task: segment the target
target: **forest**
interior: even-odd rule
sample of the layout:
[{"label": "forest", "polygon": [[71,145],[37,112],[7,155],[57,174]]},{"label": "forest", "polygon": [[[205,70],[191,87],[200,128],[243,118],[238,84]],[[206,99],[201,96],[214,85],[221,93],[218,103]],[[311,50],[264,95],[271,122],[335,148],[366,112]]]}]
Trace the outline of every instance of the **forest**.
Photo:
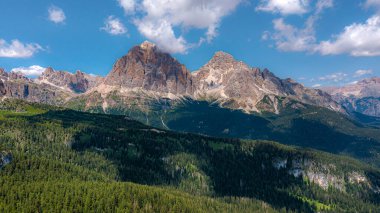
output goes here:
[{"label": "forest", "polygon": [[[196,134],[175,132],[147,126],[126,116],[84,113],[45,105],[29,103],[17,100],[8,100],[0,103],[0,212],[188,212],[380,212],[380,172],[378,168],[351,158],[299,147],[282,145],[269,141],[210,137]],[[324,180],[328,182],[322,184],[317,180]]]}]

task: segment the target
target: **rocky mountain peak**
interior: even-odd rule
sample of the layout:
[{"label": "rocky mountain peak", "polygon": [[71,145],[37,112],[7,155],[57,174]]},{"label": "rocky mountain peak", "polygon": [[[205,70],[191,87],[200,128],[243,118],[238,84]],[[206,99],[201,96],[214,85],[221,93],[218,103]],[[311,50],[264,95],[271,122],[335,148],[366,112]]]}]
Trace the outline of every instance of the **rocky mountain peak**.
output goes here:
[{"label": "rocky mountain peak", "polygon": [[212,58],[212,60],[221,61],[230,61],[235,60],[233,56],[231,54],[221,51],[217,51],[219,52],[216,52]]},{"label": "rocky mountain peak", "polygon": [[47,67],[43,73],[43,76],[45,74],[46,75],[53,74],[55,72],[53,68],[51,67]]},{"label": "rocky mountain peak", "polygon": [[235,60],[231,55],[223,52],[217,52],[209,62],[198,71],[193,74],[196,87],[196,97],[208,98],[209,99],[218,100],[222,106],[226,106],[237,109],[242,109],[249,112],[256,111],[266,111],[279,112],[280,108],[285,106],[279,106],[278,97],[284,97],[308,104],[323,106],[337,111],[341,111],[340,107],[336,102],[332,100],[331,96],[320,91],[306,88],[293,80],[289,79],[282,80],[267,69],[260,71],[260,69],[251,67],[243,62]]},{"label": "rocky mountain peak", "polygon": [[99,83],[101,79],[88,75],[78,70],[77,70],[75,74],[70,73],[65,71],[56,71],[52,68],[50,67],[49,66],[37,80],[36,82],[40,84],[48,84],[48,85],[56,87],[60,89],[71,91],[75,93],[83,93],[95,86]]},{"label": "rocky mountain peak", "polygon": [[140,45],[133,47],[128,53],[117,61],[109,74],[106,78],[104,84],[112,86],[118,86],[132,89],[137,88],[146,89],[144,90],[181,95],[188,95],[192,94],[192,84],[191,75],[185,66],[181,64],[169,54],[157,50],[157,48],[155,44],[149,42],[145,42]]},{"label": "rocky mountain peak", "polygon": [[380,84],[380,77],[371,77],[373,78],[364,79],[358,82],[358,84]]},{"label": "rocky mountain peak", "polygon": [[146,50],[156,50],[157,48],[157,46],[155,44],[148,41],[144,41],[141,45],[140,43],[140,48]]},{"label": "rocky mountain peak", "polygon": [[6,73],[4,69],[5,68],[0,68],[0,75],[4,75]]}]

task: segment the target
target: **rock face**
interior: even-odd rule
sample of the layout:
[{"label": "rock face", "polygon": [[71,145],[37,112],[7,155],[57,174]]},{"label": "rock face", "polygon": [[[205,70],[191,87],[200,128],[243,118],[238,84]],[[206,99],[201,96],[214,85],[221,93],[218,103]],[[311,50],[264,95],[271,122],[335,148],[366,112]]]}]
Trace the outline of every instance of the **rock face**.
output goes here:
[{"label": "rock face", "polygon": [[236,61],[231,55],[223,52],[217,52],[211,60],[197,72],[193,73],[194,80],[196,87],[195,98],[217,99],[223,106],[228,106],[232,108],[242,109],[248,112],[256,111],[254,112],[266,111],[279,112],[289,100],[282,101],[278,98],[290,99],[309,104],[321,106],[337,111],[342,111],[341,107],[332,100],[331,96],[324,92],[317,90],[307,88],[290,79],[281,79],[277,77],[267,69],[261,70],[257,68],[252,68],[240,61]]},{"label": "rock face", "polygon": [[169,93],[177,95],[191,95],[193,91],[191,75],[184,65],[181,64],[175,59],[168,54],[161,52],[153,43],[145,42],[138,46],[132,48],[126,56],[124,56],[116,62],[112,70],[106,78],[104,84],[111,86],[118,86],[124,88],[131,88],[129,89],[141,88],[148,91],[152,91],[164,93]]},{"label": "rock face", "polygon": [[336,166],[331,164],[324,164],[310,159],[297,157],[292,159],[282,158],[277,158],[272,161],[272,165],[275,169],[280,170],[286,170],[288,174],[293,176],[297,178],[302,177],[319,186],[326,191],[330,187],[334,188],[340,191],[345,192],[348,186],[354,184],[359,184],[365,186],[369,188],[375,192],[378,186],[374,185],[373,186],[365,175],[357,171],[345,172],[338,172]]},{"label": "rock face", "polygon": [[338,102],[349,111],[353,111],[361,113],[366,115],[380,117],[380,78],[372,78],[368,79],[365,79],[354,84],[346,85],[347,86],[336,88],[338,87],[322,88],[332,95],[334,99]]},{"label": "rock face", "polygon": [[0,98],[12,98],[28,100],[28,101],[35,102],[57,105],[63,104],[71,95],[71,94],[65,91],[56,88],[49,85],[43,85],[35,83],[34,80],[28,78],[22,75],[22,74],[10,72],[10,73],[4,71],[4,69],[0,69]]},{"label": "rock face", "polygon": [[49,67],[44,72],[37,80],[36,82],[42,84],[46,84],[57,87],[64,90],[68,90],[78,94],[83,93],[94,87],[100,83],[102,79],[101,77],[93,76],[84,73],[78,70],[75,74],[63,71],[56,71]]}]

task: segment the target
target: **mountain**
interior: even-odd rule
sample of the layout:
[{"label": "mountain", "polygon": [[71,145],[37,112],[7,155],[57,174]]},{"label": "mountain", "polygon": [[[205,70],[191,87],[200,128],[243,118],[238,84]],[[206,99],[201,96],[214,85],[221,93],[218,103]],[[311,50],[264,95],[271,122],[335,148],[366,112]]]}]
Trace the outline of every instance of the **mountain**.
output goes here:
[{"label": "mountain", "polygon": [[175,59],[168,54],[160,51],[154,44],[146,41],[140,45],[132,48],[126,56],[124,56],[117,61],[111,71],[105,79],[104,84],[110,86],[114,86],[129,89],[141,89],[163,93],[168,93],[176,95],[191,95],[193,92],[191,74],[184,65],[181,64]]},{"label": "mountain", "polygon": [[358,112],[366,115],[380,117],[380,78],[374,77],[375,78],[365,79],[358,82],[341,87],[335,87],[321,88],[332,95],[334,99],[338,102],[349,111],[354,112]]},{"label": "mountain", "polygon": [[47,84],[41,84],[37,83],[33,80],[26,77],[19,73],[9,72],[5,72],[4,69],[0,69],[0,96],[2,99],[7,98],[12,98],[21,99],[33,102],[43,103],[55,105],[62,105],[72,96],[71,92],[63,90]]},{"label": "mountain", "polygon": [[[330,95],[319,90],[311,89],[307,88],[291,79],[281,79],[277,77],[267,69],[261,70],[257,68],[252,68],[240,61],[235,60],[232,55],[222,52],[217,52],[209,62],[198,71],[193,74],[196,84],[196,93],[195,97],[199,98],[203,97],[207,99],[214,99],[221,103],[221,106],[225,106],[234,109],[241,109],[247,112],[259,112],[266,111],[278,113],[292,100],[308,104],[325,107],[332,110],[344,112],[340,106],[333,101]],[[287,99],[280,104],[279,98]],[[295,104],[293,107],[297,107]]]},{"label": "mountain", "polygon": [[45,84],[50,85],[54,87],[74,93],[83,93],[96,86],[104,79],[102,77],[94,76],[86,74],[78,70],[75,74],[63,71],[55,71],[53,68],[49,67],[42,74],[35,82],[39,84]]},{"label": "mountain", "polygon": [[380,207],[380,171],[368,165],[347,157],[339,156],[313,150],[281,145],[274,142],[216,138],[186,133],[179,133],[147,126],[126,116],[121,116],[84,113],[60,108],[14,100],[6,100],[0,103],[0,159],[8,159],[0,167],[0,212],[22,212],[35,209],[52,212],[65,210],[71,212],[96,211],[119,211],[124,212],[129,210],[149,212],[277,212],[378,212]]}]

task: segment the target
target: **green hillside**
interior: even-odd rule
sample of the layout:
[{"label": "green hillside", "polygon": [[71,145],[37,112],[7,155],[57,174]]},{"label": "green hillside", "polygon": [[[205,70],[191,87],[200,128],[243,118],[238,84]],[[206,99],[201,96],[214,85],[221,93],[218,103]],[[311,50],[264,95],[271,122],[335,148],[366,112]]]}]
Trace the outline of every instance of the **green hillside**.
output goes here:
[{"label": "green hillside", "polygon": [[281,145],[273,142],[215,138],[187,133],[179,133],[150,127],[124,116],[85,113],[16,101],[0,102],[0,212],[53,212],[60,208],[66,211],[101,211],[106,209],[112,212],[131,210],[149,212],[256,212],[293,211],[312,212],[321,211],[342,212],[380,212],[380,170],[350,158],[328,154],[322,152]]},{"label": "green hillside", "polygon": [[[217,103],[212,103],[205,101],[196,101],[188,99],[172,104],[171,102],[162,100],[146,100],[127,107],[122,105],[116,105],[107,109],[105,113],[110,114],[127,115],[146,124],[160,128],[207,135],[218,137],[235,138],[276,141],[285,144],[311,148],[336,154],[340,154],[347,155],[371,164],[380,168],[380,130],[378,119],[371,117],[357,114],[352,117],[323,108],[298,103],[292,104],[299,107],[295,108],[290,107],[282,109],[280,114],[266,113],[256,113],[248,114],[238,110],[233,110],[219,107]],[[84,100],[78,99],[68,104],[69,107],[78,110],[84,110],[96,113],[104,113],[103,108],[99,107],[84,108],[74,103],[84,103]],[[115,100],[115,104],[121,101]],[[280,103],[283,100],[279,98]]]},{"label": "green hillside", "polygon": [[261,139],[277,141],[286,144],[312,148],[336,154],[343,154],[351,156],[364,161],[373,165],[380,166],[380,128],[368,125],[351,119],[347,116],[322,108],[305,105],[305,108],[283,110],[279,115],[267,113],[261,114],[247,114],[240,111],[226,109],[204,102],[186,102],[188,103],[182,104],[170,111],[166,111],[165,115],[163,116],[166,126],[173,130],[205,134],[214,136],[233,137],[251,139]]}]

